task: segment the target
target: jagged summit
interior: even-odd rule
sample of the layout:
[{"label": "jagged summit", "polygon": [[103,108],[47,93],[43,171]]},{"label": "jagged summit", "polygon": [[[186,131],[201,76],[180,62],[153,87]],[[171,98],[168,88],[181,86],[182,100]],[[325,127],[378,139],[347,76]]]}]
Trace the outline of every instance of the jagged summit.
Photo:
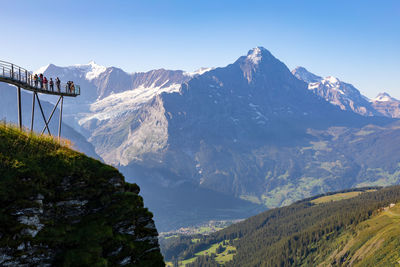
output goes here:
[{"label": "jagged summit", "polygon": [[308,83],[308,89],[312,91],[313,93],[322,97],[333,105],[337,105],[343,110],[351,110],[359,114],[367,116],[380,115],[371,105],[368,98],[364,96],[352,85],[344,82],[333,76],[328,76],[323,78],[310,72],[303,67],[298,67],[291,71],[293,75],[298,79]]},{"label": "jagged summit", "polygon": [[384,116],[395,118],[400,118],[400,102],[398,99],[391,97],[388,93],[384,92],[379,94],[378,93],[377,97],[371,100],[370,101],[373,107]]},{"label": "jagged summit", "polygon": [[259,46],[257,47],[252,49],[248,51],[247,58],[247,59],[251,61],[255,64],[259,64],[259,63],[263,58],[263,57],[267,56],[269,57],[273,55],[266,49],[263,47]]},{"label": "jagged summit", "polygon": [[92,80],[96,78],[104,72],[106,71],[107,67],[96,64],[97,63],[93,60],[92,59],[89,63],[85,64],[79,64],[72,66],[72,68],[76,67],[86,72],[85,76],[88,81]]},{"label": "jagged summit", "polygon": [[383,93],[379,93],[372,101],[374,102],[375,101],[385,102],[392,101],[396,101],[398,100],[394,98],[389,95],[388,93],[384,92]]},{"label": "jagged summit", "polygon": [[297,82],[297,81],[290,72],[286,65],[278,59],[269,51],[263,47],[257,47],[248,51],[247,55],[244,55],[238,58],[228,69],[232,67],[235,68],[239,67],[243,73],[243,75],[249,83],[255,84],[256,83],[261,83],[265,82],[265,79],[270,80],[276,82],[291,81]]},{"label": "jagged summit", "polygon": [[309,83],[320,82],[322,79],[322,77],[316,75],[310,72],[305,68],[300,66],[299,66],[292,70],[292,74],[297,78],[304,81],[304,82]]},{"label": "jagged summit", "polygon": [[37,74],[44,73],[49,67],[53,65],[54,64],[48,64],[46,65],[41,67],[32,73]]}]

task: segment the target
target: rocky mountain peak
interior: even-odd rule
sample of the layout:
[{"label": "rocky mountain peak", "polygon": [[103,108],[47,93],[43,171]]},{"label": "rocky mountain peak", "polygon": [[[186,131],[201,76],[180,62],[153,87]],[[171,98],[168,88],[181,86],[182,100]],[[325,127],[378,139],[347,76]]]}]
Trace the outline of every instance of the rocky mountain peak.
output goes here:
[{"label": "rocky mountain peak", "polygon": [[379,93],[376,98],[373,99],[372,102],[378,101],[380,102],[397,101],[398,101],[398,100],[390,96],[388,93],[384,92],[383,93]]},{"label": "rocky mountain peak", "polygon": [[300,67],[296,67],[292,72],[293,75],[300,80],[302,80],[307,83],[309,83],[320,82],[322,79],[322,77],[316,75],[308,71],[306,68],[299,66]]},{"label": "rocky mountain peak", "polygon": [[323,78],[310,72],[303,67],[298,67],[291,72],[298,79],[308,83],[308,89],[313,92],[313,93],[322,97],[330,103],[339,107],[343,110],[351,110],[358,114],[366,116],[379,115],[379,114],[371,105],[367,97],[363,96],[359,91],[359,90],[352,85],[344,82],[333,76],[328,76]]},{"label": "rocky mountain peak", "polygon": [[99,65],[94,62],[96,61],[91,60],[88,64],[76,65],[72,66],[75,67],[85,72],[85,78],[90,81],[98,77],[104,72],[105,72],[107,68],[104,66]]},{"label": "rocky mountain peak", "polygon": [[377,97],[371,100],[370,101],[373,107],[380,113],[385,116],[395,118],[400,118],[400,101],[395,98],[391,97],[388,93],[384,92],[379,94],[378,93]]},{"label": "rocky mountain peak", "polygon": [[269,57],[273,55],[268,51],[268,50],[263,47],[257,47],[250,50],[249,51],[246,58],[254,64],[259,64],[262,60],[265,57]]},{"label": "rocky mountain peak", "polygon": [[276,58],[266,49],[262,47],[257,47],[248,51],[247,55],[240,57],[232,66],[240,68],[244,76],[248,83],[255,85],[255,83],[260,84],[265,83],[267,79],[271,82],[277,82],[291,81],[296,80],[298,79],[293,79],[293,75],[291,75],[290,71],[285,64]]}]

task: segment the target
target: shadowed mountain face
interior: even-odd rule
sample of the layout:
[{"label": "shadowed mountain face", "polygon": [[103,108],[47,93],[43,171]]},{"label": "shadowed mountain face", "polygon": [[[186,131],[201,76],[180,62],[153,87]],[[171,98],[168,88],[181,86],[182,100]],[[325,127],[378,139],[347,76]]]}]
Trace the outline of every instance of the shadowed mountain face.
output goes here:
[{"label": "shadowed mountain face", "polygon": [[[201,222],[201,218],[238,218],[254,214],[261,204],[268,207],[280,206],[311,195],[355,186],[373,184],[392,184],[398,182],[396,144],[389,146],[391,142],[388,138],[397,138],[398,132],[393,120],[384,117],[362,116],[352,111],[371,106],[353,86],[337,81],[337,86],[330,85],[333,80],[322,81],[318,76],[302,71],[309,82],[319,83],[329,96],[334,89],[341,95],[352,94],[345,107],[333,105],[323,97],[310,89],[308,84],[295,77],[286,66],[265,49],[260,47],[251,50],[232,64],[197,74],[190,74],[179,71],[156,70],[145,73],[128,74],[114,68],[106,68],[101,72],[86,71],[81,78],[94,86],[97,96],[84,113],[75,114],[78,128],[96,148],[96,152],[107,162],[119,167],[129,180],[141,185],[147,204],[155,213],[156,222],[162,231],[189,223]],[[382,152],[376,144],[377,139],[381,140],[387,156],[382,168],[373,159],[381,156]],[[365,101],[366,105],[360,105],[352,99],[356,96]],[[201,199],[212,199],[221,204],[219,207]]]}]

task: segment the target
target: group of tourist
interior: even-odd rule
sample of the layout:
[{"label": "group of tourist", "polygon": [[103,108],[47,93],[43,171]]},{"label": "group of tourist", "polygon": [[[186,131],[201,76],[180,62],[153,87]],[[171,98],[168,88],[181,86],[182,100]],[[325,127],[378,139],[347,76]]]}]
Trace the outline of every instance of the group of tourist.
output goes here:
[{"label": "group of tourist", "polygon": [[69,93],[75,93],[75,85],[73,81],[68,81],[67,84],[67,86]]},{"label": "group of tourist", "polygon": [[[41,74],[36,74],[33,76],[34,86],[38,89],[40,84],[40,89],[49,90],[53,92],[54,92],[54,84],[56,85],[57,91],[58,92],[62,91],[61,90],[61,82],[60,80],[57,76],[54,82],[52,78],[49,80]],[[68,93],[74,93],[75,91],[75,85],[73,81],[68,81],[66,90],[68,90]]]}]

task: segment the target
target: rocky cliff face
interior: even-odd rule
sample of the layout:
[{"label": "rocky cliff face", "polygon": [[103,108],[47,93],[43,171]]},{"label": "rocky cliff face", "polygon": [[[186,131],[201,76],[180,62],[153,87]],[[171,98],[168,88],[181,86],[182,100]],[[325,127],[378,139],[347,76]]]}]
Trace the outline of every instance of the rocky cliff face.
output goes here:
[{"label": "rocky cliff face", "polygon": [[114,168],[60,145],[52,139],[27,135],[11,127],[1,125],[0,132],[0,266],[116,266],[120,265],[135,266],[164,266],[157,239],[158,235],[151,214],[143,205],[143,200],[139,195],[139,187],[135,184],[126,183],[123,176]]}]

